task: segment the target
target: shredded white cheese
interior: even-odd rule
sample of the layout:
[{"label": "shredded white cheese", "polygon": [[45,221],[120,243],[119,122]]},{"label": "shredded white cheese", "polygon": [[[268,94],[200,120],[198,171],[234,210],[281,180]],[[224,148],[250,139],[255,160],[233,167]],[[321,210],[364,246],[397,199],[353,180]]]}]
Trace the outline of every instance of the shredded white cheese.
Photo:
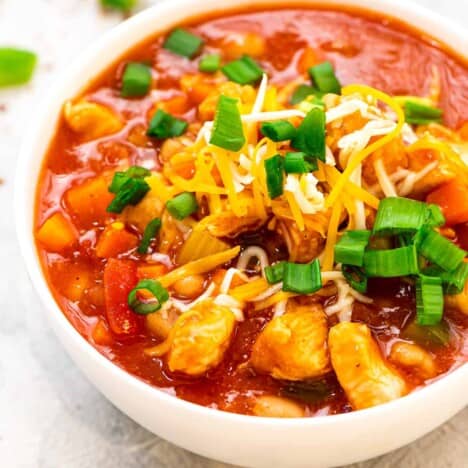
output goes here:
[{"label": "shredded white cheese", "polygon": [[244,271],[253,258],[257,258],[259,261],[262,275],[264,276],[264,270],[269,264],[268,256],[264,249],[260,247],[256,246],[250,246],[243,251],[240,255],[237,264],[237,269]]},{"label": "shredded white cheese", "polygon": [[211,297],[211,296],[215,289],[216,285],[212,282],[202,294],[197,298],[193,301],[188,303],[177,299],[171,298],[170,300],[172,305],[177,309],[182,312],[186,312],[200,302]]},{"label": "shredded white cheese", "polygon": [[237,321],[244,321],[244,316],[242,308],[242,304],[233,297],[226,294],[219,294],[213,301],[216,305],[228,307],[233,312],[235,316]]},{"label": "shredded white cheese", "polygon": [[294,174],[288,174],[286,180],[284,187],[284,190],[290,192],[294,197],[301,210],[305,214],[314,214],[324,209],[324,194],[317,189],[318,179],[311,173],[304,174],[300,177]]},{"label": "shredded white cheese", "polygon": [[261,112],[263,107],[267,90],[268,82],[268,78],[267,74],[264,73],[262,77],[261,83],[260,83],[257,94],[256,99],[252,108],[251,113],[253,114]]},{"label": "shredded white cheese", "polygon": [[397,192],[395,187],[387,173],[382,159],[379,159],[374,162],[374,169],[378,180],[383,192],[386,197],[397,197]]},{"label": "shredded white cheese", "polygon": [[233,267],[229,268],[225,274],[220,286],[220,291],[222,294],[226,294],[230,288],[234,276],[238,276],[243,280],[247,282],[249,280],[247,276],[239,270]]}]

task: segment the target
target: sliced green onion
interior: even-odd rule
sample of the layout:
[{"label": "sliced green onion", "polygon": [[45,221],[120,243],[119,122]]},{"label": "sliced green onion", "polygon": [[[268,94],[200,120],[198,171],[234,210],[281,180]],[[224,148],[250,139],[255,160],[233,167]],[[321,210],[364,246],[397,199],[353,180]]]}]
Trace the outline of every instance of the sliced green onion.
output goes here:
[{"label": "sliced green onion", "polygon": [[[136,314],[146,315],[158,311],[169,298],[169,292],[157,281],[149,279],[145,279],[140,281],[134,289],[132,289],[128,296],[128,305]],[[138,291],[146,291],[151,293],[154,299],[149,302],[143,302],[138,297]]]},{"label": "sliced green onion", "polygon": [[315,85],[321,93],[328,93],[341,94],[341,85],[336,76],[332,65],[328,60],[322,63],[309,68],[309,73]]},{"label": "sliced green onion", "polygon": [[283,291],[292,292],[302,294],[309,294],[321,289],[322,285],[320,266],[318,259],[315,260],[307,264],[302,264],[287,262],[285,262],[283,269]]},{"label": "sliced green onion", "polygon": [[351,265],[342,265],[342,271],[343,275],[352,288],[361,293],[366,293],[367,291],[368,280],[366,275],[362,269],[358,267]]},{"label": "sliced green onion", "polygon": [[434,276],[438,277],[441,279],[445,294],[453,295],[456,294],[460,294],[464,290],[466,283],[468,279],[468,263],[462,262],[454,271],[450,272],[446,271],[439,267],[435,265],[428,267],[423,271],[424,275],[433,277]]},{"label": "sliced green onion", "polygon": [[442,283],[440,278],[421,275],[416,282],[416,310],[417,324],[422,325],[434,325],[440,322],[442,318],[444,301],[443,296]]},{"label": "sliced green onion", "polygon": [[27,50],[12,48],[0,48],[0,87],[13,86],[24,84],[31,80],[36,64],[37,60],[36,54]]},{"label": "sliced green onion", "polygon": [[283,270],[285,262],[281,261],[273,265],[265,267],[264,271],[265,275],[266,278],[269,284],[275,284],[280,282],[283,278]]},{"label": "sliced green onion", "polygon": [[122,78],[121,96],[126,97],[141,97],[147,94],[151,86],[152,79],[151,68],[145,64],[141,63],[131,62],[126,65]]},{"label": "sliced green onion", "polygon": [[106,8],[127,12],[134,8],[138,0],[100,0],[103,7]]},{"label": "sliced green onion", "polygon": [[404,105],[405,119],[407,123],[412,124],[424,125],[433,122],[441,122],[443,112],[441,109],[423,104],[412,100],[407,100]]},{"label": "sliced green onion", "polygon": [[[304,84],[301,84],[296,88],[291,97],[290,102],[293,106],[294,105],[298,104],[305,100],[308,96],[315,95],[319,93],[318,89],[313,86]],[[322,94],[321,92],[320,95]]]},{"label": "sliced green onion", "polygon": [[312,157],[307,157],[306,153],[300,152],[287,152],[284,158],[284,169],[287,174],[292,173],[307,173],[312,172],[318,170],[318,164],[316,159]]},{"label": "sliced green onion", "polygon": [[344,232],[344,233],[335,245],[335,262],[350,265],[359,266],[359,267],[363,266],[364,253],[368,245],[371,233],[369,230],[349,230]]},{"label": "sliced green onion", "polygon": [[153,238],[155,238],[160,229],[162,224],[160,218],[156,218],[148,223],[144,231],[142,239],[139,246],[137,250],[139,254],[146,254]]},{"label": "sliced green onion", "polygon": [[213,73],[217,71],[220,67],[221,62],[221,58],[219,54],[209,54],[211,55],[206,55],[202,57],[199,63],[199,70],[206,73]]},{"label": "sliced green onion", "polygon": [[260,130],[262,134],[271,140],[275,142],[290,140],[294,138],[297,132],[295,127],[289,121],[285,120],[278,120],[273,122],[265,122],[261,124]]},{"label": "sliced green onion", "polygon": [[381,200],[377,213],[373,228],[373,234],[385,235],[394,234],[409,233],[414,232],[421,228],[427,222],[428,216],[427,204],[422,202],[400,197],[389,197]]},{"label": "sliced green onion", "polygon": [[435,264],[447,271],[454,271],[463,261],[466,255],[466,252],[455,245],[443,236],[433,230],[425,228],[418,233],[418,247],[420,254]]},{"label": "sliced green onion", "polygon": [[398,277],[416,274],[419,272],[417,251],[414,244],[409,246],[386,250],[369,250],[365,252],[363,266],[368,277]]},{"label": "sliced green onion", "polygon": [[221,68],[222,72],[232,81],[243,85],[256,83],[261,79],[264,72],[254,60],[248,56],[244,56],[241,58],[230,62]]},{"label": "sliced green onion", "polygon": [[185,121],[177,118],[167,113],[160,108],[151,119],[147,133],[148,136],[160,139],[175,137],[182,135],[186,130],[189,124]]},{"label": "sliced green onion", "polygon": [[119,171],[114,174],[113,179],[109,188],[109,192],[116,194],[121,188],[129,179],[136,178],[140,178],[142,179],[151,175],[151,171],[143,167],[139,166],[132,166],[124,172]]},{"label": "sliced green onion", "polygon": [[323,110],[325,110],[325,104],[323,100],[319,97],[317,96],[310,96],[307,98],[298,105],[298,109],[306,114],[308,114],[311,110],[315,108],[319,108]]},{"label": "sliced green onion", "polygon": [[150,186],[141,178],[130,178],[120,186],[114,198],[107,208],[107,211],[111,213],[121,213],[127,205],[136,205],[146,194],[150,190]]},{"label": "sliced green onion", "polygon": [[439,227],[444,225],[445,223],[445,218],[439,205],[435,204],[427,204],[427,225],[431,227]]},{"label": "sliced green onion", "polygon": [[416,321],[411,321],[400,334],[401,338],[412,341],[424,347],[429,349],[447,345],[450,340],[450,329],[447,323],[443,321],[435,325],[430,325],[422,326],[417,324]]},{"label": "sliced green onion", "polygon": [[163,48],[172,52],[175,54],[189,58],[193,58],[197,53],[200,49],[204,43],[203,39],[181,28],[178,28],[171,32],[169,36],[166,39],[163,44]]},{"label": "sliced green onion", "polygon": [[238,100],[221,94],[219,98],[215,114],[213,129],[210,140],[210,144],[232,151],[239,151],[245,143],[245,138],[238,105]]},{"label": "sliced green onion", "polygon": [[268,192],[271,199],[273,199],[283,194],[283,183],[284,179],[283,168],[283,158],[278,154],[264,160],[264,164],[266,175],[266,180]]},{"label": "sliced green onion", "polygon": [[194,194],[189,192],[184,192],[179,194],[172,199],[166,202],[166,208],[172,216],[178,220],[182,220],[194,213],[198,210],[198,204],[196,198]]},{"label": "sliced green onion", "polygon": [[315,157],[325,162],[325,153],[326,149],[325,140],[325,113],[323,109],[319,108],[313,108],[306,116],[298,128],[296,136],[291,142],[292,147],[307,154],[309,156]]}]

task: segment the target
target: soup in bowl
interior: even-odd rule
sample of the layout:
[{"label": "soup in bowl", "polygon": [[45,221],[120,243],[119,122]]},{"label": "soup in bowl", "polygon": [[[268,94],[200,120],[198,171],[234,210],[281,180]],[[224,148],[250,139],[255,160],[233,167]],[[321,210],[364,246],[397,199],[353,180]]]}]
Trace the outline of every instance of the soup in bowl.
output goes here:
[{"label": "soup in bowl", "polygon": [[[39,170],[32,227],[37,255],[50,292],[68,321],[79,333],[80,346],[92,347],[119,368],[139,379],[131,383],[167,402],[176,398],[222,412],[216,421],[236,421],[226,412],[258,417],[242,418],[242,424],[269,424],[268,418],[295,418],[289,421],[270,420],[272,428],[309,421],[316,428],[340,415],[422,397],[424,391],[466,370],[468,330],[468,267],[465,250],[468,246],[468,91],[466,59],[397,20],[371,12],[301,4],[280,8],[279,1],[246,11],[218,12],[207,7],[205,15],[177,20],[149,37],[118,56],[83,88],[59,102],[60,117]],[[228,461],[263,464],[272,458],[221,456]],[[212,415],[212,411],[181,405],[199,414]],[[139,23],[137,17],[127,25],[127,33]],[[452,412],[467,403],[456,400]],[[343,463],[337,454],[329,464]]]}]

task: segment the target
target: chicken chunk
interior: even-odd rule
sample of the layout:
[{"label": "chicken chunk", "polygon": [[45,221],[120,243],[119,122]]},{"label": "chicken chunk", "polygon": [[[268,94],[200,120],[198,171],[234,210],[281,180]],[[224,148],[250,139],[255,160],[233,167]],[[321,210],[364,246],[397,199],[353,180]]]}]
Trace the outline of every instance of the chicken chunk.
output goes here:
[{"label": "chicken chunk", "polygon": [[118,132],[123,128],[123,123],[117,115],[110,109],[102,105],[84,100],[82,100],[74,104],[68,100],[64,107],[64,114],[65,120],[70,128],[75,132],[81,135],[84,141],[88,141]]},{"label": "chicken chunk", "polygon": [[255,416],[267,417],[290,418],[304,417],[305,415],[304,407],[298,403],[287,398],[269,395],[265,395],[257,398],[252,411]]},{"label": "chicken chunk", "polygon": [[209,299],[201,302],[180,316],[175,323],[166,341],[159,345],[147,351],[148,355],[159,356],[167,354],[167,361],[170,371],[183,373],[192,376],[200,376],[216,366],[221,362],[228,347],[234,330],[235,322],[235,316],[228,307],[216,305]]},{"label": "chicken chunk", "polygon": [[369,328],[364,324],[343,322],[331,327],[328,342],[332,365],[340,384],[343,388],[353,408],[357,410],[375,406],[398,398],[408,393],[407,385],[401,376],[385,362],[376,343],[372,337]]},{"label": "chicken chunk", "polygon": [[432,378],[437,375],[437,368],[434,359],[431,354],[419,346],[417,345],[401,341],[393,344],[390,354],[389,360],[396,365],[424,380]]},{"label": "chicken chunk", "polygon": [[286,314],[272,319],[258,337],[253,347],[251,361],[253,368],[259,372],[269,374],[275,378],[295,381],[308,379],[322,375],[330,371],[330,364],[327,343],[328,326],[326,317],[321,306],[317,304],[301,305],[291,302],[288,306]]}]

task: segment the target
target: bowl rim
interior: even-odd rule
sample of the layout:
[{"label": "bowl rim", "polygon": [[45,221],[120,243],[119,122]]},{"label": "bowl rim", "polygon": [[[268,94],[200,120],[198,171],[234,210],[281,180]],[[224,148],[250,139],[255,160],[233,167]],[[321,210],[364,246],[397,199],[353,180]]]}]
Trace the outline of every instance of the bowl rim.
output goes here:
[{"label": "bowl rim", "polygon": [[[177,10],[183,11],[196,0],[174,0],[159,3],[137,14],[106,33],[75,60],[69,68],[60,74],[39,107],[40,111],[34,123],[28,130],[20,149],[15,178],[14,207],[16,230],[21,252],[32,283],[41,300],[45,313],[56,333],[69,353],[71,347],[77,348],[81,354],[118,383],[158,399],[169,409],[173,407],[197,417],[207,418],[229,422],[244,423],[262,428],[313,427],[360,420],[371,416],[381,418],[401,407],[411,410],[412,402],[430,393],[443,394],[445,389],[468,381],[468,365],[462,365],[436,381],[401,398],[375,407],[342,414],[293,419],[271,418],[232,413],[202,406],[179,398],[149,384],[118,366],[95,349],[73,326],[62,311],[48,286],[36,249],[33,232],[33,222],[38,179],[38,168],[42,167],[45,152],[41,150],[41,158],[35,158],[37,146],[47,148],[59,117],[57,110],[61,109],[66,86],[75,83],[82,83],[71,87],[70,97],[74,97],[96,77],[126,52],[152,34],[144,34],[125,48],[121,44],[119,53],[109,53],[115,43],[121,43],[123,38],[138,34],[139,28],[158,16],[182,17],[165,21],[164,30],[189,19],[194,15],[178,14]],[[317,5],[338,10],[349,7],[389,17],[397,17],[399,13],[406,12],[412,19],[399,20],[422,32],[426,30],[414,23],[418,17],[438,28],[439,35],[434,38],[455,49],[460,45],[468,43],[468,32],[453,22],[419,5],[403,0],[316,0],[289,2],[285,8],[292,8],[295,4],[312,9]],[[222,11],[245,11],[248,6],[265,6],[280,5],[282,0],[226,0]],[[91,63],[97,61],[99,57],[106,57],[97,73],[85,80],[79,77],[81,70],[88,68]],[[205,0],[200,18],[220,9],[218,0]],[[35,167],[34,185],[31,200],[30,176]],[[48,136],[46,144],[40,144],[44,130]],[[468,404],[468,395],[464,406]]]}]

